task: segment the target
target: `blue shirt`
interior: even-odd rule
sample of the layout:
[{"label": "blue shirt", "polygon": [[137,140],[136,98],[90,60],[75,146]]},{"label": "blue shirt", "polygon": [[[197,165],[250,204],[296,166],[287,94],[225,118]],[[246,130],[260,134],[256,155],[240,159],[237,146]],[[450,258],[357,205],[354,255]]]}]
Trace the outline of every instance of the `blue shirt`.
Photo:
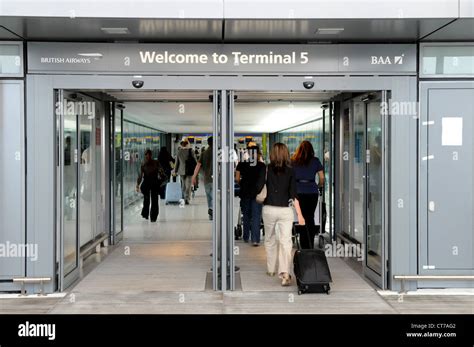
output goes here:
[{"label": "blue shirt", "polygon": [[316,181],[316,174],[320,171],[324,169],[320,161],[317,157],[313,157],[307,166],[300,166],[293,163],[293,168],[296,176],[297,192],[299,194],[313,194],[318,193],[318,187]]}]

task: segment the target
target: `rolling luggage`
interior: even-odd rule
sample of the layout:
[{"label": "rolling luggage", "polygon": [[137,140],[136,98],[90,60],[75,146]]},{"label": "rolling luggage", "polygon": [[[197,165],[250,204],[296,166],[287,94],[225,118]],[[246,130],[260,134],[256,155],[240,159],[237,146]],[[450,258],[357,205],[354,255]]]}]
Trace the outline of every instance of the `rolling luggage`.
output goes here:
[{"label": "rolling luggage", "polygon": [[298,233],[294,233],[297,240],[297,246],[298,248],[294,255],[293,261],[294,263],[294,272],[298,288],[298,294],[309,293],[324,293],[329,294],[330,290],[330,284],[332,281],[331,275],[324,250],[320,249],[301,249],[298,239]]},{"label": "rolling luggage", "polygon": [[181,199],[182,199],[182,193],[180,179],[179,177],[174,177],[167,183],[166,188],[166,194],[165,203],[166,205],[171,204],[179,204]]}]

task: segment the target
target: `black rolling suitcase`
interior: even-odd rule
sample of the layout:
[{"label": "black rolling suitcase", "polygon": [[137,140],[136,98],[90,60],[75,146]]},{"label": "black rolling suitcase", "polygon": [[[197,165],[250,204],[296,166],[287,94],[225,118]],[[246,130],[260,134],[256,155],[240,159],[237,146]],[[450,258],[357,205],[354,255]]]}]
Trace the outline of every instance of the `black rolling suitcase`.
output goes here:
[{"label": "black rolling suitcase", "polygon": [[301,249],[298,238],[298,234],[296,233],[297,242],[296,243],[298,248],[294,255],[293,261],[294,263],[294,272],[298,288],[298,294],[309,293],[324,293],[329,294],[330,290],[330,284],[332,281],[331,275],[324,250],[320,249]]}]

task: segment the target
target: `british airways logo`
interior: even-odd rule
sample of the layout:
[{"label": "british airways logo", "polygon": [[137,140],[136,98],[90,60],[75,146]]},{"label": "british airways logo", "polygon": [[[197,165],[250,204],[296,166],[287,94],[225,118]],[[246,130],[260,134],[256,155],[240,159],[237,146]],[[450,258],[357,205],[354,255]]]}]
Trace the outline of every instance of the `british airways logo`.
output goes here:
[{"label": "british airways logo", "polygon": [[403,53],[402,55],[398,56],[392,56],[394,57],[388,56],[371,56],[371,65],[403,65],[404,55]]}]

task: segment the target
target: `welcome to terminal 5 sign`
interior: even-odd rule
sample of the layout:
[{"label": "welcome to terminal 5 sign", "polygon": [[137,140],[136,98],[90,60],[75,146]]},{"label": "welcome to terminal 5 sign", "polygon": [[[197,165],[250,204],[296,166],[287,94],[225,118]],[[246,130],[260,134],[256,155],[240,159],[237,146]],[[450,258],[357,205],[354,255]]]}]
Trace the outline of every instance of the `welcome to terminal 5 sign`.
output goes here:
[{"label": "welcome to terminal 5 sign", "polygon": [[416,46],[411,44],[361,44],[287,45],[179,44],[135,44],[101,43],[66,43],[32,42],[27,45],[28,55],[28,73],[38,73],[117,74],[270,74],[282,75],[287,74],[362,74],[416,74]]}]

